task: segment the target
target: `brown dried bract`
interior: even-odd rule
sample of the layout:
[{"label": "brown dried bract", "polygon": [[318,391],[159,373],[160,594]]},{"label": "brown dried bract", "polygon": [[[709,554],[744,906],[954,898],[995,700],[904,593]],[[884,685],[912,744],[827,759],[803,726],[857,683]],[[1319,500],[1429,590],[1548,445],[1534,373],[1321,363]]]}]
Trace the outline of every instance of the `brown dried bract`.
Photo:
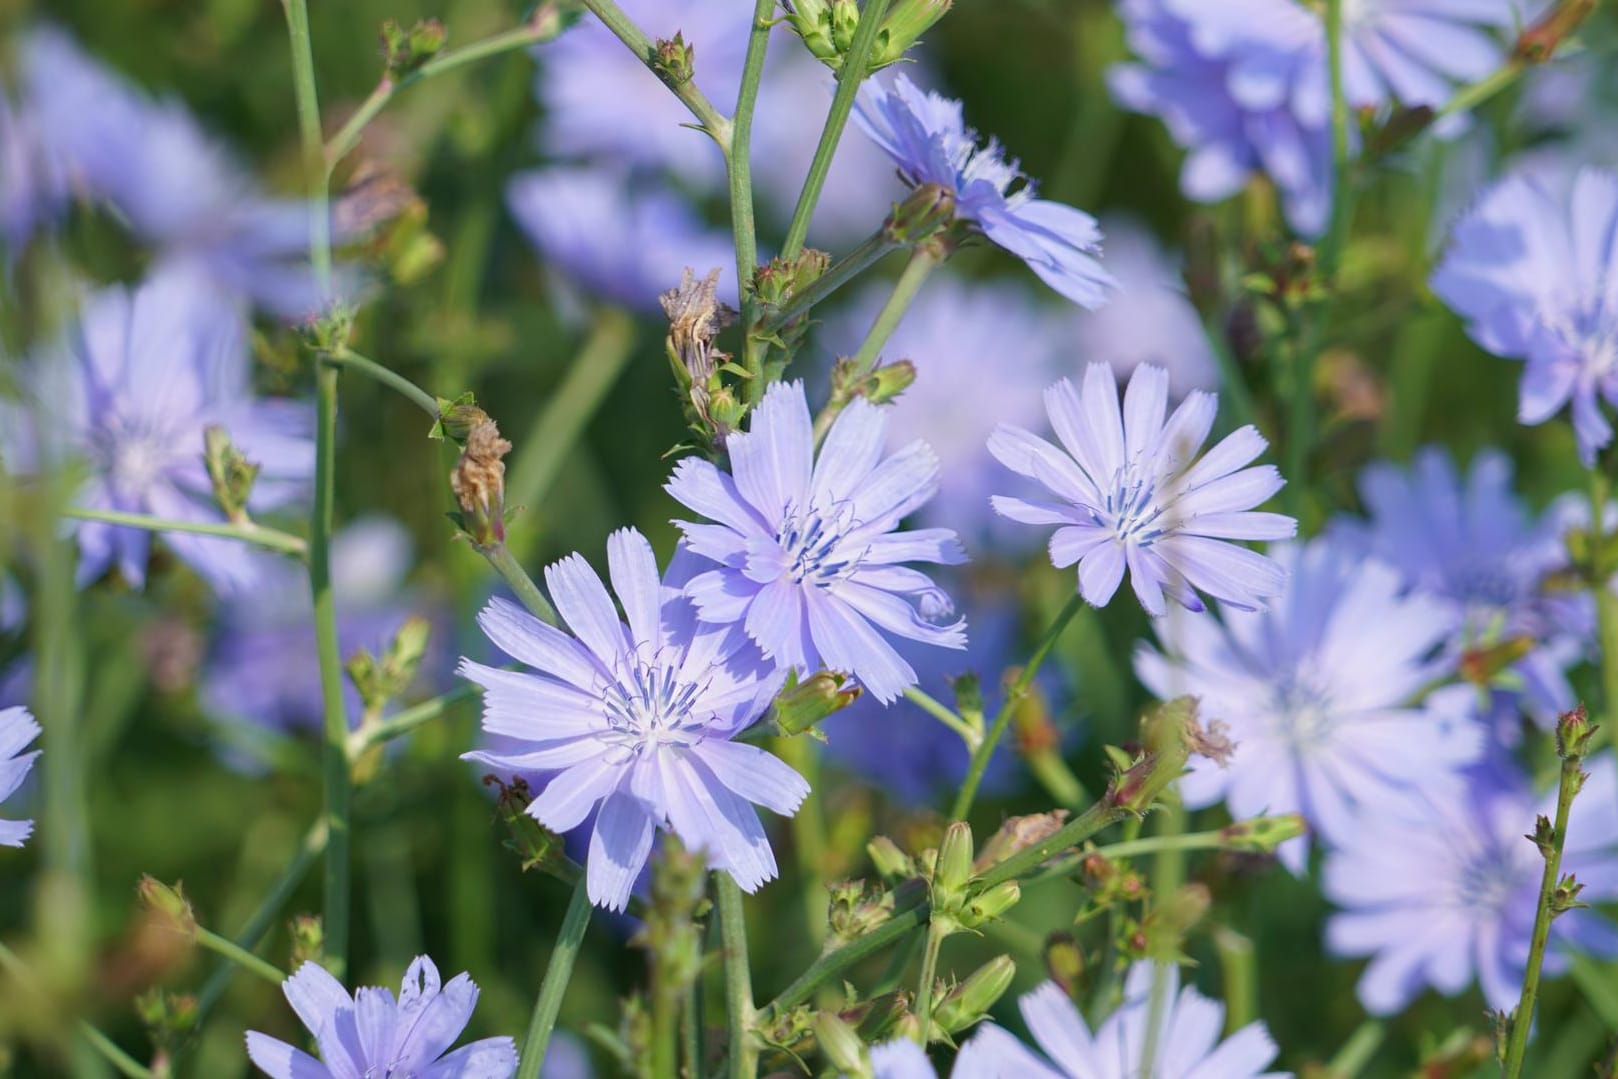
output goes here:
[{"label": "brown dried bract", "polygon": [[451,475],[452,488],[462,511],[466,530],[481,547],[504,540],[504,457],[512,448],[512,444],[501,436],[497,424],[479,409],[471,419],[462,455]]}]

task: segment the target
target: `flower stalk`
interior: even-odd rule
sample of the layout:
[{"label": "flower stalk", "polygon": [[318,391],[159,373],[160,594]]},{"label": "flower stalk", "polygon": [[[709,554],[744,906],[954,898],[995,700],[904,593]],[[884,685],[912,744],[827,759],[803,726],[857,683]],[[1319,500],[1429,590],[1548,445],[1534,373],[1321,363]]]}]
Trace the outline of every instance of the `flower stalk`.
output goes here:
[{"label": "flower stalk", "polygon": [[580,874],[574,886],[558,937],[547,967],[523,1043],[516,1079],[537,1079],[592,912],[584,876]]},{"label": "flower stalk", "polygon": [[714,875],[717,909],[722,935],[729,1052],[729,1075],[734,1079],[753,1079],[757,1071],[757,1045],[753,1037],[754,1012],[749,955],[741,889],[727,873],[717,871]]}]

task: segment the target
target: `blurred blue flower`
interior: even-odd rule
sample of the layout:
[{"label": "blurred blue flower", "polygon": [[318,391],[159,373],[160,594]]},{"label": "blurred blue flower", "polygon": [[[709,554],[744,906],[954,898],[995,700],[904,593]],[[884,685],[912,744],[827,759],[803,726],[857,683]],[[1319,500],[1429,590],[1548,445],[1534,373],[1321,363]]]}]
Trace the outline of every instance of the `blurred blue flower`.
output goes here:
[{"label": "blurred blue flower", "polygon": [[1274,466],[1244,467],[1265,449],[1266,442],[1251,425],[1235,431],[1193,463],[1212,426],[1218,401],[1213,393],[1193,392],[1166,418],[1169,379],[1165,370],[1149,364],[1137,368],[1130,380],[1121,417],[1115,375],[1105,363],[1090,363],[1080,390],[1065,378],[1045,391],[1045,404],[1062,449],[1020,427],[1001,424],[989,441],[989,450],[1005,467],[1043,486],[1057,501],[993,495],[995,511],[1029,525],[1059,525],[1050,542],[1051,562],[1060,569],[1078,563],[1078,589],[1089,604],[1102,607],[1111,600],[1128,569],[1133,589],[1148,614],[1161,615],[1167,610],[1164,594],[1195,612],[1203,608],[1197,589],[1239,609],[1257,606],[1284,587],[1284,573],[1271,559],[1227,541],[1278,539],[1294,534],[1297,522],[1280,514],[1252,511],[1284,484]]},{"label": "blurred blue flower", "polygon": [[[221,610],[216,642],[200,686],[202,703],[212,715],[286,732],[321,730],[324,704],[316,655],[311,597],[302,565],[279,560],[268,567],[252,593],[230,597]],[[426,615],[437,630],[442,620],[404,585],[412,560],[411,542],[403,526],[385,517],[357,519],[335,535],[330,553],[340,652],[345,658],[362,647],[379,656],[411,613]],[[417,680],[417,687],[434,688],[445,680],[444,648],[431,641]],[[362,703],[350,680],[344,679],[346,713],[352,726],[361,719]]]},{"label": "blurred blue flower", "polygon": [[[888,356],[908,358],[917,366],[917,379],[888,410],[890,432],[897,442],[925,441],[938,456],[940,466],[938,496],[913,514],[919,524],[953,527],[976,545],[1017,552],[1028,548],[1028,533],[992,513],[988,497],[1001,481],[1001,471],[984,446],[998,421],[1034,427],[1042,418],[1038,393],[1059,374],[1058,357],[1066,358],[1066,322],[1035,302],[1024,289],[1003,281],[969,282],[953,275],[935,274],[894,332],[884,351]],[[877,282],[859,293],[851,305],[827,317],[819,339],[833,344],[839,355],[852,355],[891,291],[891,286]],[[985,357],[996,357],[992,371],[985,368]]]},{"label": "blurred blue flower", "polygon": [[960,1051],[953,1074],[964,1079],[1139,1079],[1147,1042],[1157,1046],[1149,1079],[1265,1079],[1282,1079],[1282,1074],[1262,1071],[1277,1056],[1277,1048],[1261,1020],[1247,1024],[1222,1041],[1218,1038],[1224,1026],[1224,1005],[1199,993],[1193,986],[1179,987],[1179,967],[1168,964],[1162,972],[1166,995],[1155,1029],[1150,1031],[1153,963],[1139,960],[1128,969],[1122,1003],[1092,1033],[1081,1012],[1057,983],[1047,981],[1018,1000],[1022,1017],[1045,1056],[1039,1056],[1003,1028],[986,1022]]},{"label": "blurred blue flower", "polygon": [[872,1046],[870,1050],[870,1062],[872,1079],[936,1079],[936,1072],[922,1047],[910,1038],[902,1037]]},{"label": "blurred blue flower", "polygon": [[1548,730],[1576,701],[1564,671],[1581,657],[1594,631],[1594,603],[1587,593],[1547,587],[1548,579],[1568,568],[1569,559],[1556,513],[1536,522],[1513,492],[1511,463],[1503,453],[1491,450],[1478,454],[1463,481],[1446,451],[1430,446],[1419,453],[1409,471],[1387,463],[1372,464],[1363,471],[1359,485],[1370,517],[1364,536],[1368,551],[1397,570],[1409,586],[1440,602],[1447,621],[1446,642],[1451,656],[1523,638],[1532,648],[1510,668],[1521,690],[1497,686],[1498,703],[1514,725],[1519,705]]},{"label": "blurred blue flower", "polygon": [[[23,381],[31,398],[26,408],[0,403],[0,444],[12,473],[26,476],[72,456],[84,459],[89,474],[75,501],[78,506],[201,522],[222,522],[204,463],[204,431],[211,425],[223,426],[238,449],[261,469],[252,492],[251,509],[263,512],[302,497],[313,471],[312,410],[295,400],[257,400],[251,387],[251,361],[243,318],[188,274],[170,270],[131,290],[112,286],[86,299],[76,327],[59,344],[33,359]],[[223,593],[248,587],[272,558],[237,541],[175,532],[162,534],[166,545]],[[151,532],[99,522],[77,522],[80,583],[88,583],[115,566],[131,585],[143,585]]]},{"label": "blurred blue flower", "polygon": [[1594,465],[1596,452],[1611,443],[1613,430],[1600,404],[1618,404],[1618,250],[1610,239],[1618,223],[1618,173],[1585,167],[1576,169],[1519,169],[1492,186],[1453,228],[1449,251],[1431,280],[1433,290],[1467,322],[1467,331],[1484,349],[1503,357],[1527,361],[1520,388],[1519,422],[1540,424],[1570,405],[1581,458],[1587,466]]},{"label": "blurred blue flower", "polygon": [[885,409],[856,397],[833,422],[818,456],[802,382],[772,384],[750,416],[749,432],[729,437],[730,475],[703,459],[689,457],[679,462],[666,488],[677,501],[717,523],[678,522],[693,553],[721,565],[693,578],[687,589],[705,622],[742,625],[768,658],[785,670],[811,671],[822,666],[854,675],[879,701],[890,701],[916,682],[916,673],[880,632],[957,650],[966,647],[965,620],[940,623],[954,611],[950,599],[929,577],[903,563],[961,564],[967,560],[954,531],[940,527],[895,532],[902,521],[938,491],[939,462],[925,443],[913,442],[884,460],[888,418]]},{"label": "blurred blue flower", "polygon": [[316,963],[306,962],[282,984],[285,997],[318,1046],[320,1060],[282,1041],[251,1030],[245,1035],[250,1061],[273,1079],[366,1079],[373,1076],[419,1076],[423,1079],[509,1079],[519,1064],[514,1041],[509,1037],[486,1038],[446,1053],[469,1021],[480,991],[465,972],[444,985],[432,960],[424,955],[416,958],[405,973],[398,998],[383,987],[360,988],[352,998],[335,978]]},{"label": "blurred blue flower", "polygon": [[5,247],[4,260],[8,268],[37,229],[53,221],[60,213],[68,198],[65,178],[55,159],[47,152],[35,121],[25,108],[18,108],[0,88],[0,241]]},{"label": "blurred blue flower", "polygon": [[[819,727],[827,737],[826,759],[868,779],[899,805],[922,807],[929,806],[942,791],[955,788],[967,773],[970,755],[960,737],[906,699],[885,705],[863,696],[853,704],[825,719]],[[987,716],[994,716],[1002,701],[1001,674],[1018,659],[1019,629],[1017,612],[1010,604],[967,601],[966,612],[973,631],[965,654],[948,652],[907,641],[897,643],[899,653],[916,671],[916,686],[946,704],[954,699],[950,680],[972,671],[980,677]],[[1003,793],[1020,774],[1009,739],[1003,740],[989,762],[983,782],[984,793]]]},{"label": "blurred blue flower", "polygon": [[703,626],[682,593],[695,560],[680,552],[661,581],[650,544],[634,529],[622,529],[608,540],[609,575],[629,622],[621,622],[607,589],[581,556],[573,555],[546,568],[546,580],[558,611],[577,637],[552,628],[505,600],[493,599],[478,618],[481,629],[502,651],[540,673],[506,671],[462,659],[461,674],[485,688],[483,729],[516,740],[512,751],[468,753],[468,758],[515,771],[556,770],[527,811],[547,827],[562,834],[578,827],[599,803],[587,864],[588,895],[595,904],[623,911],[635,879],[646,862],[656,827],[666,828],[750,893],[777,874],[776,862],[753,805],[791,816],[810,789],[794,770],[761,749],[730,740],[762,716],[785,677],[769,668],[738,627]]},{"label": "blurred blue flower", "polygon": [[[40,727],[26,708],[16,706],[0,709],[0,802],[11,796],[22,783],[40,750],[24,753],[23,749],[41,733]],[[0,819],[0,846],[20,847],[33,831],[33,820],[12,821]]]},{"label": "blurred blue flower", "polygon": [[1181,192],[1197,202],[1217,202],[1236,194],[1256,172],[1266,173],[1279,190],[1286,219],[1295,231],[1313,237],[1324,231],[1331,206],[1331,152],[1326,114],[1299,114],[1294,98],[1316,99],[1313,68],[1306,61],[1321,33],[1318,15],[1290,0],[1120,0],[1129,44],[1141,62],[1116,65],[1107,73],[1111,93],[1125,108],[1161,118],[1175,141],[1188,151],[1180,176]]},{"label": "blurred blue flower", "polygon": [[[1203,722],[1224,724],[1234,749],[1227,763],[1196,755],[1180,785],[1184,803],[1196,809],[1223,801],[1235,819],[1296,811],[1331,844],[1352,835],[1359,814],[1420,784],[1454,782],[1459,769],[1477,759],[1485,746],[1484,732],[1470,710],[1423,709],[1409,703],[1451,665],[1436,654],[1450,625],[1443,605],[1421,594],[1405,594],[1399,574],[1334,540],[1272,546],[1271,555],[1289,575],[1286,590],[1266,611],[1177,614],[1153,623],[1162,652],[1142,643],[1135,655],[1136,674],[1158,699],[1197,696]],[[1302,836],[1280,846],[1281,860],[1296,872],[1302,868],[1309,847]]]},{"label": "blurred blue flower", "polygon": [[[1554,815],[1555,792],[1537,799],[1526,779],[1508,762],[1496,760],[1472,773],[1466,787],[1425,791],[1417,798],[1375,803],[1325,860],[1325,896],[1343,909],[1328,920],[1327,947],[1335,956],[1372,957],[1357,987],[1361,1002],[1373,1015],[1399,1012],[1427,985],[1448,996],[1461,992],[1476,978],[1491,1009],[1510,1010],[1518,1001],[1544,863],[1531,838],[1536,814]],[[1589,778],[1572,807],[1561,869],[1585,884],[1582,900],[1597,903],[1618,898],[1618,854],[1613,807],[1618,801],[1618,769],[1611,751],[1585,763]],[[1618,929],[1594,910],[1572,909],[1551,922],[1552,947],[1544,957],[1544,971],[1552,978],[1568,969],[1566,950],[1605,955],[1618,954]]]},{"label": "blurred blue flower", "polygon": [[622,167],[554,167],[517,174],[507,185],[507,200],[512,213],[544,259],[558,269],[564,284],[640,312],[659,313],[658,295],[680,283],[682,269],[692,267],[699,275],[721,266],[721,295],[735,305],[734,250],[728,235],[705,226],[689,205],[668,189],[648,181],[634,181]]},{"label": "blurred blue flower", "polygon": [[[1194,390],[1217,390],[1219,383],[1217,363],[1198,312],[1187,297],[1180,267],[1160,246],[1149,231],[1129,218],[1102,218],[1106,239],[1106,266],[1118,285],[1107,304],[1096,310],[1073,312],[1066,328],[1070,354],[1109,364],[1121,381],[1145,363],[1168,371],[1170,396],[1177,399]],[[1014,423],[1016,417],[1001,416]]]},{"label": "blurred blue flower", "polygon": [[922,90],[900,73],[888,84],[876,79],[861,87],[853,114],[861,127],[893,160],[906,181],[913,185],[937,183],[955,195],[955,217],[975,224],[989,240],[1019,257],[1056,292],[1086,309],[1105,303],[1113,281],[1099,261],[1101,232],[1092,216],[1055,201],[1036,198],[1034,183],[1021,173],[1017,161],[1008,161],[996,139],[980,146],[977,133],[965,124],[961,102]]}]

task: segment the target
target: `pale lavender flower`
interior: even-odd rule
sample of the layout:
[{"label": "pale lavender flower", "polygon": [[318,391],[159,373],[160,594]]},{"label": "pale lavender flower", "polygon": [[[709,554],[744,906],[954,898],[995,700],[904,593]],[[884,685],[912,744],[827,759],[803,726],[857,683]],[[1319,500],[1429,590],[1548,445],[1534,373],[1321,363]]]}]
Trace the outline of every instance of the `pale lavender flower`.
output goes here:
[{"label": "pale lavender flower", "polygon": [[1055,291],[1081,306],[1092,309],[1105,303],[1113,281],[1099,261],[1101,232],[1091,215],[1060,203],[1035,197],[1035,187],[994,138],[980,146],[978,134],[966,125],[961,102],[922,90],[900,73],[888,85],[877,79],[860,88],[854,115],[861,128],[892,158],[905,180],[912,185],[937,183],[955,195],[955,218],[974,224],[988,239],[1017,256]]},{"label": "pale lavender flower", "polygon": [[1531,649],[1511,667],[1510,684],[1496,688],[1502,708],[1514,722],[1519,703],[1547,730],[1575,701],[1565,671],[1581,657],[1594,632],[1594,604],[1588,593],[1549,587],[1548,580],[1569,567],[1558,514],[1536,521],[1512,491],[1511,461],[1501,452],[1490,450],[1476,455],[1463,481],[1446,451],[1430,446],[1419,453],[1408,471],[1386,463],[1373,464],[1362,473],[1360,487],[1370,518],[1364,534],[1369,552],[1398,570],[1407,586],[1421,591],[1440,604],[1447,622],[1446,643],[1452,656],[1518,639],[1531,641]]},{"label": "pale lavender flower", "polygon": [[1169,378],[1162,368],[1143,364],[1131,377],[1120,414],[1116,377],[1105,363],[1090,363],[1080,389],[1064,378],[1045,392],[1045,404],[1062,449],[1020,427],[1002,424],[988,442],[989,450],[1004,466],[1044,487],[1057,501],[995,495],[992,504],[1001,515],[1027,524],[1059,526],[1050,541],[1051,562],[1060,569],[1078,563],[1078,589],[1088,603],[1102,607],[1112,599],[1127,569],[1136,595],[1149,614],[1160,615],[1167,611],[1164,594],[1195,612],[1203,608],[1198,590],[1237,608],[1253,608],[1283,589],[1284,573],[1271,559],[1228,541],[1277,539],[1293,535],[1297,523],[1288,516],[1251,510],[1279,491],[1283,482],[1274,466],[1246,467],[1267,445],[1252,425],[1236,430],[1199,459],[1195,456],[1210,433],[1217,405],[1215,394],[1194,391],[1166,418]]},{"label": "pale lavender flower", "polygon": [[[553,167],[519,174],[508,183],[507,200],[511,211],[544,260],[556,269],[563,285],[642,312],[659,313],[658,295],[679,282],[683,268],[691,267],[702,273],[713,267],[731,268],[735,251],[726,235],[705,225],[686,202],[660,184],[634,180],[620,167]],[[736,303],[734,273],[724,273],[721,290],[730,303]]]},{"label": "pale lavender flower", "polygon": [[941,527],[896,532],[900,522],[932,498],[940,482],[938,460],[924,443],[913,442],[886,459],[887,410],[856,397],[833,422],[818,456],[802,383],[774,383],[751,414],[749,432],[729,437],[730,475],[698,457],[681,460],[666,488],[678,501],[717,523],[677,522],[693,552],[720,565],[693,578],[687,589],[705,622],[742,625],[768,658],[784,669],[807,671],[822,667],[853,674],[876,699],[889,702],[917,680],[915,672],[882,633],[959,650],[967,645],[964,620],[939,624],[954,611],[949,599],[928,576],[904,563],[961,564],[967,559],[954,532]]},{"label": "pale lavender flower", "polygon": [[305,201],[268,198],[224,146],[207,136],[178,99],[154,100],[117,74],[100,66],[63,32],[44,27],[31,33],[23,46],[25,99],[45,150],[62,169],[75,190],[109,203],[136,237],[160,249],[162,262],[193,271],[198,282],[232,296],[243,296],[280,317],[298,319],[323,306],[322,293],[308,263],[310,212]]},{"label": "pale lavender flower", "polygon": [[872,1046],[869,1052],[872,1079],[936,1079],[937,1074],[922,1047],[910,1038],[899,1038]]},{"label": "pale lavender flower", "polygon": [[[1417,800],[1374,805],[1325,860],[1324,894],[1342,909],[1326,925],[1326,945],[1334,955],[1372,958],[1357,987],[1361,1003],[1375,1015],[1401,1011],[1426,986],[1454,996],[1476,979],[1490,1008],[1508,1011],[1518,1001],[1544,863],[1531,838],[1536,814],[1554,815],[1555,791],[1539,799],[1512,764],[1498,761],[1473,773],[1468,787],[1426,792]],[[1611,751],[1585,763],[1589,778],[1571,810],[1561,869],[1585,884],[1582,900],[1596,904],[1618,898],[1618,852],[1613,807],[1618,801],[1618,771]],[[1552,978],[1568,970],[1568,952],[1618,955],[1618,929],[1595,910],[1572,909],[1558,916],[1551,924],[1551,947],[1544,956],[1544,971]]]},{"label": "pale lavender flower", "polygon": [[53,156],[46,151],[34,119],[25,108],[19,108],[0,88],[0,241],[5,247],[5,260],[8,267],[38,229],[54,220],[67,202],[68,194],[64,176]]},{"label": "pale lavender flower", "polygon": [[[1034,427],[1043,419],[1038,393],[1059,375],[1059,359],[1066,358],[1066,322],[1033,300],[1026,290],[1004,281],[972,282],[939,272],[918,296],[883,350],[888,356],[911,359],[917,370],[916,380],[888,411],[891,436],[901,444],[920,439],[935,451],[940,463],[938,495],[913,515],[921,525],[954,527],[973,544],[1021,552],[1029,546],[1029,533],[992,513],[988,497],[1001,484],[1002,472],[984,446],[998,421]],[[892,286],[878,283],[859,293],[851,305],[827,317],[819,336],[843,356],[852,354],[889,295]],[[984,370],[987,356],[997,357],[992,371]],[[1121,299],[1095,313],[1105,316]]]},{"label": "pale lavender flower", "polygon": [[[1286,591],[1262,613],[1227,609],[1220,613],[1176,614],[1153,623],[1162,653],[1143,643],[1134,657],[1137,674],[1154,695],[1165,700],[1187,695],[1198,697],[1202,722],[1226,724],[1235,748],[1227,764],[1195,756],[1180,786],[1185,805],[1196,809],[1223,801],[1236,819],[1296,811],[1330,843],[1344,842],[1354,831],[1358,813],[1424,783],[1449,781],[1484,751],[1484,731],[1469,712],[1438,708],[1424,710],[1408,703],[1450,666],[1436,655],[1450,626],[1442,605],[1424,596],[1406,594],[1397,572],[1329,539],[1272,547],[1271,554],[1288,575]],[[1306,838],[1284,842],[1278,853],[1289,868],[1300,872],[1307,854]]]},{"label": "pale lavender flower", "polygon": [[1168,371],[1170,397],[1180,398],[1192,390],[1216,390],[1219,383],[1218,365],[1198,312],[1188,299],[1179,265],[1138,222],[1125,218],[1103,219],[1106,238],[1106,264],[1118,285],[1108,304],[1094,311],[1073,313],[1069,326],[1072,353],[1109,364],[1122,381],[1142,364],[1152,364]]},{"label": "pale lavender flower", "polygon": [[[320,731],[324,712],[313,625],[312,601],[302,565],[289,561],[270,564],[252,592],[230,597],[222,607],[215,646],[199,686],[203,705],[212,715],[285,732]],[[412,562],[411,540],[402,525],[383,516],[356,519],[334,536],[330,553],[340,655],[347,657],[362,647],[379,656],[412,612],[431,617],[439,612],[404,584]],[[448,673],[445,649],[437,646],[434,633],[417,680],[417,688],[437,685]],[[362,701],[350,681],[344,680],[346,712],[352,726],[362,719]]]},{"label": "pale lavender flower", "polygon": [[[0,709],[0,802],[10,797],[22,783],[39,754],[38,750],[26,753],[21,752],[42,730],[26,708],[16,706]],[[33,820],[12,821],[0,819],[0,846],[21,847],[33,830]]]},{"label": "pale lavender flower", "polygon": [[1613,429],[1600,404],[1618,404],[1618,247],[1611,240],[1618,223],[1618,173],[1590,168],[1564,169],[1517,170],[1491,187],[1453,229],[1449,252],[1431,280],[1434,291],[1467,322],[1468,332],[1479,345],[1498,356],[1527,361],[1520,388],[1518,422],[1538,425],[1570,405],[1582,461],[1592,466],[1597,452],[1611,442]]},{"label": "pale lavender flower", "polygon": [[1301,86],[1314,90],[1308,57],[1321,33],[1318,15],[1289,0],[1122,0],[1120,10],[1126,25],[1128,43],[1141,62],[1116,65],[1107,73],[1110,92],[1126,108],[1160,118],[1187,153],[1179,179],[1184,196],[1202,203],[1221,201],[1239,192],[1255,174],[1266,173],[1280,193],[1284,213],[1293,230],[1310,237],[1324,232],[1331,207],[1331,152],[1326,116],[1301,114],[1293,106]]},{"label": "pale lavender flower", "polygon": [[[1179,988],[1179,967],[1170,965],[1161,970],[1165,995],[1155,1031],[1150,1030],[1153,963],[1141,960],[1130,967],[1125,982],[1123,1002],[1092,1032],[1080,1011],[1058,984],[1048,981],[1019,999],[1020,1012],[1044,1056],[1039,1055],[1001,1027],[986,1022],[961,1050],[953,1074],[959,1079],[1259,1079],[1283,1079],[1288,1073],[1265,1072],[1278,1050],[1261,1020],[1247,1024],[1221,1042],[1225,1007],[1189,986]],[[1149,1074],[1141,1070],[1148,1040],[1157,1047]]]},{"label": "pale lavender flower", "polygon": [[506,1079],[515,1073],[518,1061],[514,1039],[507,1037],[486,1038],[445,1053],[467,1025],[478,999],[479,989],[465,972],[443,985],[433,960],[424,955],[417,957],[406,971],[397,1000],[385,987],[360,988],[352,997],[334,977],[316,963],[306,962],[282,984],[285,997],[318,1046],[320,1060],[280,1040],[252,1030],[246,1034],[247,1054],[254,1064],[273,1079]]},{"label": "pale lavender flower", "polygon": [[[36,358],[29,370],[30,410],[0,415],[0,441],[13,474],[30,474],[73,456],[85,460],[89,474],[75,501],[79,506],[200,522],[222,522],[204,463],[204,431],[211,425],[223,426],[237,447],[260,468],[250,507],[262,512],[301,497],[313,471],[312,411],[299,401],[256,399],[251,387],[251,361],[243,318],[188,275],[169,271],[131,290],[113,286],[86,299],[77,325],[61,344]],[[152,533],[141,529],[87,521],[75,525],[80,550],[79,581],[89,582],[115,566],[132,585],[143,585]],[[248,586],[269,556],[233,540],[173,532],[163,534],[165,544],[219,589],[227,592]]]},{"label": "pale lavender flower", "polygon": [[462,659],[461,673],[484,688],[484,730],[514,740],[511,751],[468,754],[475,760],[517,772],[556,771],[527,811],[548,828],[563,833],[576,829],[599,804],[587,862],[588,895],[596,905],[622,911],[659,827],[674,832],[689,849],[705,851],[709,867],[725,871],[748,893],[777,875],[776,861],[753,805],[791,816],[810,789],[794,770],[761,749],[731,739],[762,716],[785,677],[764,663],[739,626],[702,625],[684,592],[694,560],[681,551],[660,581],[650,544],[634,529],[623,529],[608,540],[609,575],[629,622],[622,623],[604,584],[581,556],[575,554],[547,568],[546,580],[558,611],[576,637],[546,625],[505,600],[493,599],[479,617],[479,625],[498,648],[540,673],[510,672]]}]

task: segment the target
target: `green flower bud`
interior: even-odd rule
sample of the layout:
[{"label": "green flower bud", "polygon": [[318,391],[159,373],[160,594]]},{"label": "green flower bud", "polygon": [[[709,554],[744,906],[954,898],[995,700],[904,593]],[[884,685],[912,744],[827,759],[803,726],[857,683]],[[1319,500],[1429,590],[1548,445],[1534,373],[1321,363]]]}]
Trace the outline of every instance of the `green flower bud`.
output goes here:
[{"label": "green flower bud", "polygon": [[831,10],[823,0],[790,0],[782,5],[787,9],[787,22],[813,55],[835,69],[841,65],[841,52],[833,43],[831,32]]},{"label": "green flower bud", "polygon": [[1016,972],[1015,964],[1008,956],[1002,955],[981,966],[939,1001],[933,1012],[934,1024],[947,1034],[955,1034],[982,1020],[1008,989]]},{"label": "green flower bud", "polygon": [[249,461],[234,445],[225,429],[217,425],[209,425],[204,431],[204,460],[216,500],[231,523],[242,525],[249,523],[247,504],[253,486],[260,469],[258,465]]},{"label": "green flower bud", "polygon": [[1550,899],[1549,909],[1553,918],[1572,909],[1579,908],[1588,908],[1589,904],[1580,902],[1578,898],[1584,887],[1571,873],[1559,879]]},{"label": "green flower bud", "polygon": [[1273,852],[1281,843],[1306,833],[1306,825],[1300,814],[1291,813],[1268,817],[1254,818],[1236,822],[1220,830],[1221,840],[1224,845],[1233,850],[1261,853]]},{"label": "green flower bud", "polygon": [[895,204],[883,226],[886,236],[894,243],[905,245],[920,244],[954,222],[956,209],[955,195],[951,190],[937,183],[926,183],[915,187],[905,199]]},{"label": "green flower bud", "polygon": [[901,60],[912,45],[950,10],[953,0],[896,0],[887,10],[871,53],[869,67],[873,71]]},{"label": "green flower bud", "polygon": [[1590,722],[1587,711],[1582,704],[1559,716],[1556,728],[1556,740],[1559,757],[1570,760],[1581,759],[1589,753],[1592,738],[1600,726]]},{"label": "green flower bud", "polygon": [[1006,881],[970,899],[963,909],[960,920],[965,928],[976,928],[1002,915],[1020,900],[1020,887],[1016,881]]},{"label": "green flower bud", "polygon": [[1152,807],[1163,790],[1183,773],[1190,753],[1191,742],[1201,729],[1197,723],[1195,698],[1181,697],[1161,704],[1144,718],[1142,725],[1142,739],[1146,747],[1112,782],[1105,797],[1111,804],[1141,816]]},{"label": "green flower bud", "polygon": [[856,0],[832,0],[829,18],[829,26],[831,42],[839,57],[846,55],[852,44],[853,37],[858,27],[860,14]]},{"label": "green flower bud", "polygon": [[394,20],[386,20],[381,26],[380,43],[386,78],[395,81],[412,74],[441,51],[447,42],[447,30],[439,20],[431,18],[417,21],[407,32]]},{"label": "green flower bud", "polygon": [[1050,935],[1045,946],[1044,955],[1045,964],[1049,977],[1060,985],[1071,995],[1082,980],[1085,969],[1084,954],[1076,939],[1069,933],[1059,933]]},{"label": "green flower bud", "polygon": [[939,848],[932,876],[932,889],[936,908],[941,905],[948,909],[952,898],[958,905],[959,895],[973,874],[974,841],[970,827],[964,820],[949,824]]},{"label": "green flower bud", "polygon": [[775,723],[784,735],[796,735],[810,730],[829,716],[853,703],[862,694],[862,689],[842,673],[822,670],[800,682],[792,675],[773,703]]},{"label": "green flower bud", "polygon": [[175,931],[188,938],[195,936],[197,924],[193,909],[183,894],[183,885],[177,882],[174,886],[166,885],[150,875],[143,875],[137,885],[137,894],[140,901],[149,911],[163,920]]},{"label": "green flower bud", "polygon": [[818,1013],[814,1021],[814,1030],[822,1051],[838,1072],[852,1076],[863,1076],[871,1074],[864,1058],[864,1047],[856,1031],[835,1012],[827,1010]]},{"label": "green flower bud", "polygon": [[323,921],[319,915],[306,915],[294,916],[289,925],[290,949],[290,969],[295,970],[305,962],[320,962],[323,956],[324,938]]},{"label": "green flower bud", "polygon": [[886,880],[903,880],[918,876],[917,867],[913,859],[902,851],[892,840],[885,836],[878,835],[867,843],[866,850],[879,874]]},{"label": "green flower bud", "polygon": [[677,31],[672,39],[661,39],[656,42],[651,65],[655,73],[670,87],[678,87],[692,80],[694,70],[694,48],[684,40],[681,32]]}]

